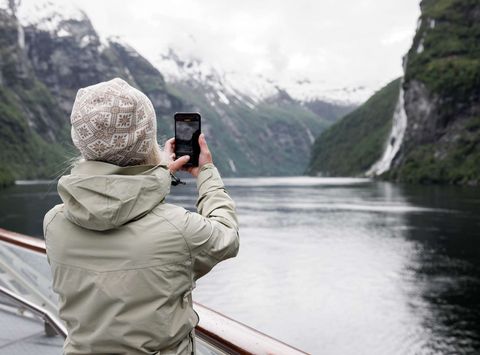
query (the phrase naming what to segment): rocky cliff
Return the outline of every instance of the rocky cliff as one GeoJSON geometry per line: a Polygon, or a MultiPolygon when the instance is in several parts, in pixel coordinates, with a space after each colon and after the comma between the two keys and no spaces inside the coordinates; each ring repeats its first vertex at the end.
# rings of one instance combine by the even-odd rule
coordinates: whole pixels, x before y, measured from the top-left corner
{"type": "Polygon", "coordinates": [[[405,58],[406,64],[405,77],[403,85],[405,109],[408,120],[401,149],[393,161],[391,168],[385,177],[396,180],[419,182],[451,183],[479,185],[480,179],[480,2],[476,0],[424,0],[420,3],[422,11],[417,31],[411,48],[405,58]]]}
{"type": "Polygon", "coordinates": [[[56,171],[58,162],[64,159],[65,149],[63,143],[66,136],[63,126],[63,112],[58,106],[55,99],[45,85],[35,77],[34,71],[25,49],[25,38],[23,30],[15,16],[15,5],[11,0],[6,8],[0,8],[0,186],[10,182],[14,178],[20,176],[26,178],[43,177],[56,171]]]}
{"type": "Polygon", "coordinates": [[[168,128],[171,118],[166,115],[183,107],[182,101],[169,92],[160,72],[132,49],[113,40],[102,42],[87,16],[79,10],[73,15],[65,16],[52,3],[40,17],[22,18],[22,14],[15,1],[9,1],[0,8],[0,186],[15,179],[50,178],[60,175],[68,167],[69,159],[78,154],[71,144],[70,136],[69,117],[76,91],[81,87],[118,76],[123,78],[149,95],[153,101],[159,119],[169,123],[158,125],[165,129],[159,132],[165,135],[170,132],[168,128]]]}
{"type": "Polygon", "coordinates": [[[384,99],[375,96],[359,109],[322,134],[315,144],[309,171],[313,175],[321,173],[376,176],[397,181],[428,183],[448,183],[478,185],[480,180],[480,3],[476,0],[422,0],[421,5],[421,15],[411,49],[404,58],[404,77],[395,104],[391,102],[392,95],[385,95],[384,99]],[[336,142],[348,137],[348,151],[335,151],[335,145],[326,144],[334,134],[336,142]],[[390,107],[389,121],[390,131],[386,131],[384,124],[373,125],[380,115],[384,117],[386,106],[390,107]],[[382,147],[379,152],[378,145],[370,145],[371,151],[363,150],[365,140],[383,137],[382,147]],[[357,117],[355,130],[349,124],[352,115],[357,117]],[[370,161],[374,163],[370,167],[358,163],[370,161]],[[369,105],[370,113],[364,115],[365,105],[369,105]],[[364,153],[358,159],[359,150],[364,153]],[[347,166],[339,164],[347,160],[347,166]],[[366,127],[372,127],[368,133],[366,127]]]}
{"type": "MultiPolygon", "coordinates": [[[[76,92],[79,88],[116,77],[120,77],[147,94],[153,102],[159,120],[167,120],[166,115],[175,110],[181,110],[183,104],[181,100],[170,93],[160,72],[130,46],[114,38],[101,40],[86,14],[80,10],[65,16],[66,9],[58,8],[52,4],[41,4],[46,8],[40,8],[45,12],[42,16],[32,19],[19,13],[23,30],[26,56],[33,69],[34,76],[44,84],[55,98],[64,113],[64,117],[69,115],[76,92]]],[[[165,127],[165,123],[158,126],[165,127]]],[[[166,134],[166,130],[160,133],[166,134]]]]}

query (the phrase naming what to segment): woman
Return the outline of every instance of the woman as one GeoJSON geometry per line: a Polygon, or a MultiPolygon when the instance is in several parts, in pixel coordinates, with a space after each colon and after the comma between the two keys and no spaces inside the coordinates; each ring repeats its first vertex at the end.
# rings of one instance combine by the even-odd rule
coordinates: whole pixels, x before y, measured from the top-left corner
{"type": "Polygon", "coordinates": [[[203,135],[198,138],[201,150],[198,167],[187,170],[197,179],[198,194],[197,214],[165,202],[171,183],[171,174],[182,168],[190,157],[184,157],[174,160],[174,138],[167,141],[164,152],[161,152],[156,141],[156,119],[152,104],[146,96],[119,78],[78,90],[71,116],[72,140],[84,158],[75,165],[70,174],[61,177],[58,183],[58,191],[63,202],[48,212],[44,219],[44,232],[53,279],[53,288],[59,297],[59,312],[69,331],[64,347],[65,354],[194,354],[194,329],[199,319],[192,307],[192,292],[196,280],[207,273],[218,262],[236,255],[239,247],[238,226],[234,203],[226,192],[203,135]]]}

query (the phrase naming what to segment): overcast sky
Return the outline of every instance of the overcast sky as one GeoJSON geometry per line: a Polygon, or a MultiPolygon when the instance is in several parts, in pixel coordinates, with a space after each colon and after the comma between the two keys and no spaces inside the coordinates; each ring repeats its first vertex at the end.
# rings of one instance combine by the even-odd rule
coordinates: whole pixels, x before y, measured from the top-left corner
{"type": "Polygon", "coordinates": [[[411,44],[420,12],[418,0],[238,0],[181,0],[155,1],[143,0],[129,1],[107,0],[72,0],[86,11],[96,28],[103,36],[120,35],[148,59],[153,60],[170,46],[184,54],[199,57],[225,70],[259,73],[282,81],[307,79],[323,83],[328,88],[365,86],[373,91],[402,74],[401,59],[411,44]]]}

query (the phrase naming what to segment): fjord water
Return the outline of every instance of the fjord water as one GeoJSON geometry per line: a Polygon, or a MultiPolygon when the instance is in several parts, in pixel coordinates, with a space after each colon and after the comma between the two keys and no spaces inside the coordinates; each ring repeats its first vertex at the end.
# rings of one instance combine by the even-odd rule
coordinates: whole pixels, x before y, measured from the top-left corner
{"type": "MultiPolygon", "coordinates": [[[[240,220],[241,247],[238,257],[224,262],[197,283],[194,297],[197,301],[255,328],[311,353],[334,354],[444,354],[480,352],[480,189],[446,186],[410,186],[359,179],[294,178],[251,178],[225,179],[228,190],[236,202],[240,220]]],[[[43,214],[59,201],[54,183],[30,183],[17,185],[0,192],[0,227],[40,237],[43,214]]],[[[186,186],[173,187],[168,201],[192,209],[196,198],[194,181],[188,181],[186,186]]]]}

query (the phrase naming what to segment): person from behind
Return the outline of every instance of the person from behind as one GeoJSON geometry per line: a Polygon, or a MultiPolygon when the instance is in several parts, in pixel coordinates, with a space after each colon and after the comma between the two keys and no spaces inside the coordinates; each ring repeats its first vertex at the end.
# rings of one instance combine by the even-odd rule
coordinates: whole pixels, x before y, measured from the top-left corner
{"type": "Polygon", "coordinates": [[[53,278],[53,289],[59,296],[59,314],[69,331],[64,346],[64,353],[68,355],[88,354],[195,354],[194,329],[199,319],[192,306],[192,293],[196,280],[208,273],[218,262],[237,255],[239,247],[238,225],[234,202],[227,193],[218,171],[213,164],[212,157],[203,134],[199,136],[200,154],[198,167],[187,168],[195,178],[198,190],[197,213],[165,202],[171,186],[171,174],[181,169],[190,157],[184,156],[175,160],[175,142],[173,138],[167,141],[162,152],[157,143],[157,123],[152,103],[145,95],[118,78],[78,90],[71,114],[71,138],[83,157],[72,167],[71,174],[62,176],[58,183],[58,191],[63,203],[52,208],[45,216],[43,226],[48,258],[53,278]]]}

